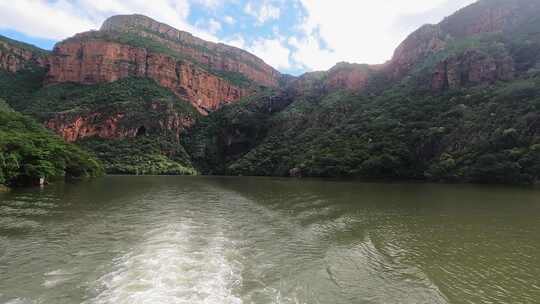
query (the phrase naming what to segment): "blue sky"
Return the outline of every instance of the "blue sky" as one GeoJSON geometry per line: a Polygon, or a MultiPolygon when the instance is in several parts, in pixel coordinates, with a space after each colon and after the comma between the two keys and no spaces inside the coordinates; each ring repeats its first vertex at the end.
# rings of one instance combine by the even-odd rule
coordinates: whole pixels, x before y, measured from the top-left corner
{"type": "Polygon", "coordinates": [[[376,64],[390,59],[395,48],[413,30],[426,23],[436,23],[460,8],[475,2],[473,0],[263,0],[61,0],[0,0],[0,34],[36,45],[50,50],[56,42],[80,32],[99,28],[102,22],[111,15],[141,13],[208,40],[226,43],[243,48],[257,55],[282,72],[297,75],[307,71],[325,70],[342,61],[376,64]]]}

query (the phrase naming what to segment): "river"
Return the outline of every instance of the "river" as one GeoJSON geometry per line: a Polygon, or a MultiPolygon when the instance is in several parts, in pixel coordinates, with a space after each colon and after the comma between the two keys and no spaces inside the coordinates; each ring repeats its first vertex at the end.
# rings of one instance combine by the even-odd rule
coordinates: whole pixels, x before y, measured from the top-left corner
{"type": "Polygon", "coordinates": [[[540,189],[533,187],[422,184],[418,183],[365,183],[348,181],[210,177],[140,177],[111,176],[83,183],[51,185],[42,189],[23,189],[0,195],[0,303],[87,304],[168,304],[311,303],[338,304],[381,303],[540,303],[540,189]]]}

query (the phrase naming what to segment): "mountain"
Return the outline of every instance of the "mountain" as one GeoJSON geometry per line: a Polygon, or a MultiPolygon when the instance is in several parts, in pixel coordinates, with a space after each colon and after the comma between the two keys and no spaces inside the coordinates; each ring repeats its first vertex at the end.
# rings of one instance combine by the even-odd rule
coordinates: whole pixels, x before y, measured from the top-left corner
{"type": "Polygon", "coordinates": [[[183,140],[197,166],[209,174],[390,178],[432,180],[510,183],[538,181],[540,153],[540,2],[528,0],[482,0],[457,12],[437,25],[425,25],[410,35],[396,50],[392,59],[381,66],[341,63],[328,71],[309,73],[291,82],[286,88],[251,98],[243,104],[236,104],[222,109],[201,120],[183,140]],[[276,110],[274,104],[286,104],[276,110]]]}
{"type": "Polygon", "coordinates": [[[225,104],[232,103],[250,94],[260,85],[271,87],[277,87],[280,77],[278,72],[253,55],[234,47],[208,42],[141,15],[115,16],[105,21],[100,31],[90,32],[79,34],[56,45],[51,56],[51,67],[47,76],[47,84],[71,82],[86,84],[94,84],[114,81],[129,77],[145,77],[153,79],[160,85],[169,89],[179,97],[188,101],[203,114],[213,111],[225,104]]]}
{"type": "Polygon", "coordinates": [[[377,65],[340,63],[328,71],[311,72],[298,77],[283,75],[250,53],[227,45],[208,42],[141,15],[114,16],[105,21],[100,30],[78,34],[57,44],[51,53],[7,39],[0,40],[0,95],[16,110],[32,116],[65,139],[94,152],[103,162],[108,173],[147,174],[205,174],[381,178],[510,183],[527,183],[539,181],[540,167],[540,0],[481,0],[447,17],[440,24],[423,26],[403,40],[388,63],[377,65]]]}

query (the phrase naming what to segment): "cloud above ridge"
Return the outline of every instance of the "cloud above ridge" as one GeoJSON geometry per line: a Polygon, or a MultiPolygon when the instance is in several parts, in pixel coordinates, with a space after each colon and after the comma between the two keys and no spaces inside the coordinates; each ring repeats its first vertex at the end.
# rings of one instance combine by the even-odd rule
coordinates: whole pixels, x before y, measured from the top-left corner
{"type": "Polygon", "coordinates": [[[475,0],[389,0],[385,1],[375,0],[356,1],[344,0],[323,1],[316,0],[154,0],[0,0],[0,33],[13,31],[32,37],[57,41],[81,32],[98,28],[107,17],[118,14],[143,14],[210,41],[228,43],[251,51],[281,71],[296,74],[307,71],[328,69],[340,61],[377,64],[390,59],[395,48],[413,30],[426,23],[436,23],[460,8],[470,4],[475,0]]]}

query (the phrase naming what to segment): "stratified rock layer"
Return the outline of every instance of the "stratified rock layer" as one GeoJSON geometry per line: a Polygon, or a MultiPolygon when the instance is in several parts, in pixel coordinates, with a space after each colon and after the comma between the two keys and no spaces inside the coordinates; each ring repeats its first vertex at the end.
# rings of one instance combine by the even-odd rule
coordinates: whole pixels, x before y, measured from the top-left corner
{"type": "Polygon", "coordinates": [[[52,58],[47,80],[50,83],[74,82],[84,84],[93,84],[116,81],[128,77],[146,77],[154,79],[158,84],[169,89],[179,96],[191,102],[201,113],[206,114],[217,109],[223,105],[234,102],[250,93],[249,89],[236,86],[224,79],[216,76],[190,62],[177,59],[167,55],[148,51],[147,49],[118,43],[99,40],[85,39],[84,35],[80,35],[79,39],[67,41],[56,46],[52,58]]]}
{"type": "Polygon", "coordinates": [[[158,102],[153,102],[147,111],[157,113],[158,119],[152,120],[136,121],[131,117],[129,112],[116,110],[111,112],[107,110],[75,115],[68,113],[59,113],[45,122],[45,126],[61,136],[68,142],[74,142],[82,139],[95,137],[107,139],[132,138],[149,134],[172,134],[178,141],[182,132],[194,123],[193,117],[180,114],[169,105],[158,102]]]}
{"type": "Polygon", "coordinates": [[[141,15],[118,15],[110,18],[105,21],[101,27],[101,31],[107,31],[131,33],[150,39],[188,57],[192,60],[203,65],[208,66],[214,70],[233,72],[239,73],[258,84],[270,87],[277,87],[281,76],[275,69],[265,63],[264,61],[250,53],[238,48],[219,43],[214,43],[198,38],[187,32],[178,30],[166,24],[158,22],[148,17],[141,15]]]}
{"type": "Polygon", "coordinates": [[[271,87],[276,87],[281,76],[278,72],[250,53],[230,46],[208,42],[141,15],[113,16],[106,21],[99,32],[90,32],[79,34],[56,45],[53,52],[47,80],[48,84],[68,82],[87,84],[95,84],[105,82],[111,82],[128,77],[146,77],[154,79],[158,84],[171,90],[178,96],[187,100],[203,114],[217,110],[223,105],[234,102],[252,93],[252,86],[243,81],[240,85],[234,81],[243,78],[256,84],[271,87]]]}

